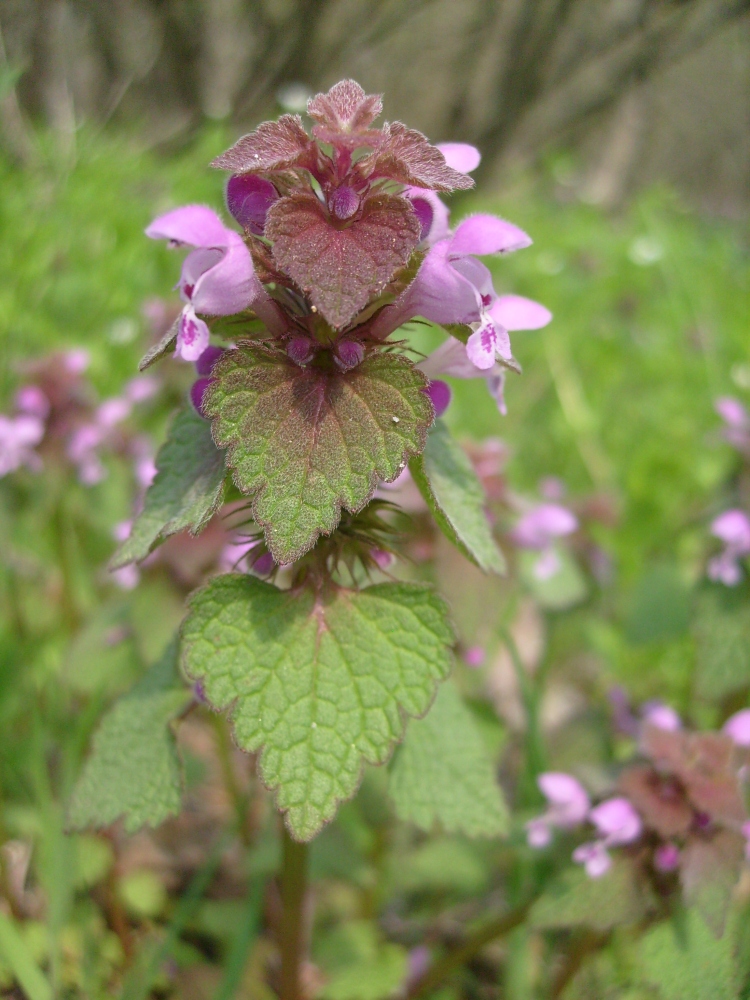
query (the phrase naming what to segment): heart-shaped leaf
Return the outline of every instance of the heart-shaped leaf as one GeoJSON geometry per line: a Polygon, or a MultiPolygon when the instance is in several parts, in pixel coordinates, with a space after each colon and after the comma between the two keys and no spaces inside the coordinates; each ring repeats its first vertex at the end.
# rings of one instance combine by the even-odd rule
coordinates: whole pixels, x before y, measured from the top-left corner
{"type": "Polygon", "coordinates": [[[484,491],[467,455],[450,434],[443,422],[438,420],[429,434],[424,452],[410,462],[410,471],[442,532],[473,562],[483,570],[501,575],[505,572],[505,560],[492,535],[485,511],[486,500],[484,491]]]}
{"type": "Polygon", "coordinates": [[[508,814],[492,763],[471,713],[461,698],[455,686],[450,681],[440,686],[435,702],[426,717],[411,723],[392,763],[388,786],[399,818],[413,823],[429,833],[437,821],[449,833],[459,832],[471,836],[496,836],[507,832],[508,814]]]}
{"type": "Polygon", "coordinates": [[[382,583],[358,592],[336,589],[322,596],[309,592],[285,592],[248,575],[229,574],[216,578],[190,598],[188,615],[182,630],[183,665],[189,676],[202,681],[208,701],[218,709],[229,709],[237,745],[249,752],[261,751],[259,766],[263,782],[277,793],[278,804],[294,837],[307,841],[333,816],[339,802],[352,796],[359,783],[363,762],[382,764],[404,732],[405,715],[420,716],[428,710],[437,686],[450,670],[453,635],[444,602],[427,585],[382,583]]]}
{"type": "Polygon", "coordinates": [[[359,213],[351,222],[335,224],[317,198],[311,194],[298,193],[278,200],[268,212],[264,233],[271,242],[276,262],[310,297],[315,306],[335,329],[342,328],[386,286],[397,270],[405,266],[421,235],[420,223],[409,202],[401,197],[381,193],[366,198],[359,213]]]}
{"type": "Polygon", "coordinates": [[[432,405],[423,390],[425,378],[406,358],[390,353],[375,353],[346,373],[312,366],[301,368],[276,351],[245,342],[236,350],[226,352],[212,370],[212,382],[204,397],[204,410],[214,419],[213,432],[218,446],[228,448],[228,462],[239,490],[254,497],[253,516],[264,527],[269,548],[277,563],[290,563],[310,549],[319,535],[331,533],[339,523],[341,507],[357,513],[371,497],[379,479],[390,483],[400,474],[410,456],[422,450],[433,414],[432,405]]]}

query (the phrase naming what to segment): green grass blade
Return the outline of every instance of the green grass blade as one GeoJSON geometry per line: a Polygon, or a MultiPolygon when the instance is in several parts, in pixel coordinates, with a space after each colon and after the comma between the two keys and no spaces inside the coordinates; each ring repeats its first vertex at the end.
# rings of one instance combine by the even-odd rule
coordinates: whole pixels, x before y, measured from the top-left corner
{"type": "Polygon", "coordinates": [[[214,1000],[233,1000],[241,981],[251,947],[256,938],[261,910],[264,882],[260,879],[255,879],[249,890],[246,908],[229,952],[222,980],[214,1000]]]}
{"type": "Polygon", "coordinates": [[[29,1000],[52,1000],[52,989],[48,980],[36,964],[12,920],[5,914],[0,911],[0,955],[7,964],[29,1000]]]}

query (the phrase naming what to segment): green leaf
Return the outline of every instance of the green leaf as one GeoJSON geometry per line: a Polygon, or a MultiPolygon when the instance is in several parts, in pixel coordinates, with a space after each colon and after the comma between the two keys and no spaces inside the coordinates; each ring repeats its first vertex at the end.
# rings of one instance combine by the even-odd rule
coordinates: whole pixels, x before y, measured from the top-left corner
{"type": "Polygon", "coordinates": [[[699,696],[715,701],[733,692],[747,687],[750,683],[750,604],[747,587],[729,588],[717,585],[706,587],[698,594],[694,611],[693,630],[696,641],[696,692],[699,696]]]}
{"type": "Polygon", "coordinates": [[[451,682],[442,685],[427,717],[410,723],[404,742],[398,749],[391,766],[389,788],[399,818],[412,823],[429,832],[437,821],[448,832],[460,832],[472,836],[494,836],[507,832],[508,814],[491,762],[471,713],[451,682]]]}
{"type": "Polygon", "coordinates": [[[330,978],[319,994],[322,1000],[380,1000],[393,994],[402,982],[407,970],[407,956],[405,950],[396,944],[381,942],[372,923],[363,920],[349,921],[336,927],[319,946],[316,958],[330,978]]]}
{"type": "Polygon", "coordinates": [[[634,645],[668,641],[679,637],[687,631],[690,620],[690,593],[680,576],[676,566],[662,564],[650,567],[638,581],[631,598],[631,605],[625,625],[626,639],[634,645]]]}
{"type": "Polygon", "coordinates": [[[721,939],[715,939],[699,915],[689,910],[680,923],[662,922],[643,936],[640,947],[641,964],[646,982],[657,987],[663,1000],[737,1000],[738,994],[735,983],[731,936],[727,934],[721,939]]]}
{"type": "Polygon", "coordinates": [[[437,684],[450,671],[453,636],[443,600],[424,584],[379,584],[358,592],[336,589],[321,597],[307,591],[288,593],[250,576],[228,574],[215,579],[191,596],[182,634],[184,667],[189,675],[203,682],[207,699],[218,709],[229,709],[237,745],[249,752],[261,751],[259,766],[264,783],[277,793],[277,799],[292,835],[308,841],[334,815],[338,803],[356,792],[364,762],[383,764],[404,732],[404,715],[420,716],[430,707],[437,684]]]}
{"type": "Polygon", "coordinates": [[[505,572],[505,560],[494,539],[484,510],[486,500],[484,491],[467,455],[458,443],[453,439],[443,421],[437,420],[428,437],[424,452],[410,461],[410,470],[441,531],[473,562],[483,570],[501,575],[505,572]]]}
{"type": "Polygon", "coordinates": [[[162,337],[159,342],[151,347],[142,358],[139,364],[139,371],[144,371],[152,365],[163,358],[167,354],[174,350],[179,329],[180,319],[179,315],[168,330],[162,337]]]}
{"type": "Polygon", "coordinates": [[[313,546],[318,536],[332,532],[339,522],[341,507],[356,513],[369,501],[380,479],[390,483],[401,473],[409,456],[421,452],[433,414],[431,403],[422,390],[427,380],[406,358],[390,353],[375,353],[347,373],[310,366],[301,368],[276,351],[245,342],[236,350],[226,352],[213,368],[212,381],[204,399],[205,410],[214,418],[214,437],[219,446],[228,448],[228,462],[239,490],[254,497],[253,512],[256,521],[264,527],[269,548],[278,564],[292,562],[313,546]]]}
{"type": "Polygon", "coordinates": [[[104,717],[93,739],[92,750],[75,787],[68,814],[69,826],[73,829],[108,826],[121,816],[125,818],[125,831],[132,832],[145,825],[155,826],[179,810],[181,790],[180,766],[169,723],[181,714],[193,695],[179,680],[176,669],[176,644],[172,643],[161,659],[128,694],[117,702],[104,717]]]}
{"type": "Polygon", "coordinates": [[[223,501],[225,473],[225,462],[223,453],[217,449],[211,436],[210,425],[190,408],[176,414],[166,441],[159,451],[156,461],[157,474],[145,497],[144,509],[134,522],[130,537],[122,544],[111,561],[111,568],[115,569],[133,561],[145,558],[158,542],[175,533],[188,529],[195,535],[203,529],[223,501]]]}
{"type": "Polygon", "coordinates": [[[652,907],[653,901],[647,885],[639,878],[635,867],[626,857],[615,857],[610,871],[595,880],[588,877],[582,867],[569,868],[556,880],[534,904],[529,914],[529,925],[538,929],[563,929],[583,925],[598,931],[605,931],[619,925],[636,923],[652,907]]]}

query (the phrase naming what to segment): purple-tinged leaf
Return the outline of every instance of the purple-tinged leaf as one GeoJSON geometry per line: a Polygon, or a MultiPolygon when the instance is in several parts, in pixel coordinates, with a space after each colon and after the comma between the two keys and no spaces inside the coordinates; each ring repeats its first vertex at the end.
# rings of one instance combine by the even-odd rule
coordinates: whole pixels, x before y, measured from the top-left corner
{"type": "Polygon", "coordinates": [[[227,187],[226,196],[229,211],[245,230],[257,236],[262,236],[268,209],[278,197],[278,193],[271,182],[254,174],[243,174],[230,177],[227,187]]]}
{"type": "Polygon", "coordinates": [[[360,132],[368,127],[382,112],[382,102],[381,95],[367,95],[359,84],[351,79],[346,79],[336,84],[326,93],[319,93],[308,102],[307,109],[308,115],[321,125],[330,130],[352,133],[360,132]]]}
{"type": "Polygon", "coordinates": [[[285,114],[276,121],[264,122],[253,132],[240,138],[231,148],[212,161],[212,167],[230,170],[237,173],[275,171],[303,164],[310,156],[313,144],[303,127],[300,116],[285,114]]]}
{"type": "Polygon", "coordinates": [[[420,237],[420,224],[409,202],[398,196],[379,194],[366,199],[359,214],[350,224],[338,227],[332,222],[315,196],[300,193],[281,199],[272,206],[267,217],[265,235],[271,241],[276,262],[306,293],[323,316],[334,328],[342,328],[354,318],[374,296],[380,293],[399,269],[405,266],[420,237]]]}
{"type": "Polygon", "coordinates": [[[626,769],[621,775],[618,783],[620,791],[626,795],[641,816],[646,826],[666,838],[685,835],[692,825],[693,813],[682,786],[674,777],[660,775],[656,770],[648,766],[638,766],[626,769]]]}
{"type": "Polygon", "coordinates": [[[213,420],[214,439],[229,448],[228,462],[239,490],[253,497],[253,518],[264,527],[268,547],[278,564],[293,562],[312,547],[320,534],[329,534],[338,525],[342,507],[357,513],[371,497],[379,479],[391,483],[403,470],[409,457],[424,449],[427,429],[433,418],[433,407],[423,390],[427,380],[406,358],[390,353],[374,353],[348,372],[318,367],[316,361],[304,369],[280,353],[248,342],[222,356],[212,371],[211,384],[203,399],[204,409],[213,420]]]}
{"type": "Polygon", "coordinates": [[[739,834],[722,829],[710,837],[693,837],[686,843],[681,856],[680,875],[685,903],[689,906],[696,906],[716,938],[722,937],[733,891],[738,881],[744,856],[745,839],[739,834]]]}
{"type": "Polygon", "coordinates": [[[407,185],[446,192],[456,189],[469,189],[475,185],[469,176],[449,167],[443,155],[437,147],[431,145],[422,133],[408,128],[399,121],[384,125],[380,147],[362,164],[376,176],[386,177],[407,185]]]}

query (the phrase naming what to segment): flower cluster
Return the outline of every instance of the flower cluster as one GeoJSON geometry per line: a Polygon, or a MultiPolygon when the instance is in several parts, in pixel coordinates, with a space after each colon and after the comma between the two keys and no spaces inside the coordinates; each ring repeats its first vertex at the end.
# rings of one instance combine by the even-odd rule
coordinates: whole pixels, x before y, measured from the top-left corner
{"type": "Polygon", "coordinates": [[[546,812],[526,823],[528,843],[538,849],[550,843],[553,828],[571,831],[585,823],[592,824],[596,836],[573,850],[573,860],[583,865],[589,877],[598,878],[607,872],[612,863],[611,848],[627,846],[633,860],[657,878],[678,872],[686,902],[700,902],[701,886],[723,880],[729,893],[739,876],[743,859],[750,858],[750,822],[745,799],[745,784],[750,763],[750,710],[742,710],[728,719],[721,732],[687,732],[673,709],[658,702],[645,706],[635,728],[626,720],[625,728],[637,736],[640,759],[622,769],[616,782],[616,794],[592,808],[587,791],[574,776],[563,773],[544,773],[537,782],[549,805],[546,812]]]}
{"type": "Polygon", "coordinates": [[[200,380],[192,395],[199,412],[216,355],[203,356],[210,347],[213,318],[241,314],[261,321],[262,330],[253,337],[282,350],[297,365],[325,364],[324,353],[342,373],[356,367],[400,327],[417,317],[450,327],[453,335],[419,367],[431,381],[428,391],[438,413],[448,404],[449,391],[438,375],[485,379],[502,412],[504,371],[518,367],[512,355],[508,332],[541,328],[552,318],[543,306],[518,296],[496,294],[490,273],[478,257],[507,253],[530,245],[530,238],[508,221],[484,214],[471,216],[451,232],[447,208],[437,193],[469,189],[474,183],[468,174],[480,164],[477,150],[462,144],[431,145],[423,135],[397,122],[372,127],[383,107],[379,96],[367,95],[354,81],[346,80],[310,100],[307,111],[313,126],[309,135],[300,116],[285,114],[277,122],[265,122],[214,161],[214,166],[232,171],[227,186],[227,208],[244,232],[229,229],[210,208],[193,204],[158,217],[147,230],[148,236],[193,248],[184,261],[178,288],[184,304],[173,334],[177,356],[198,363],[200,380]]]}
{"type": "MultiPolygon", "coordinates": [[[[707,576],[713,581],[734,587],[742,581],[742,562],[750,553],[750,516],[741,508],[733,508],[724,512],[713,520],[710,527],[711,534],[723,543],[724,549],[708,561],[707,576]]],[[[715,404],[716,411],[723,421],[722,437],[746,460],[750,458],[750,415],[740,401],[732,397],[720,397],[715,404]]]]}

